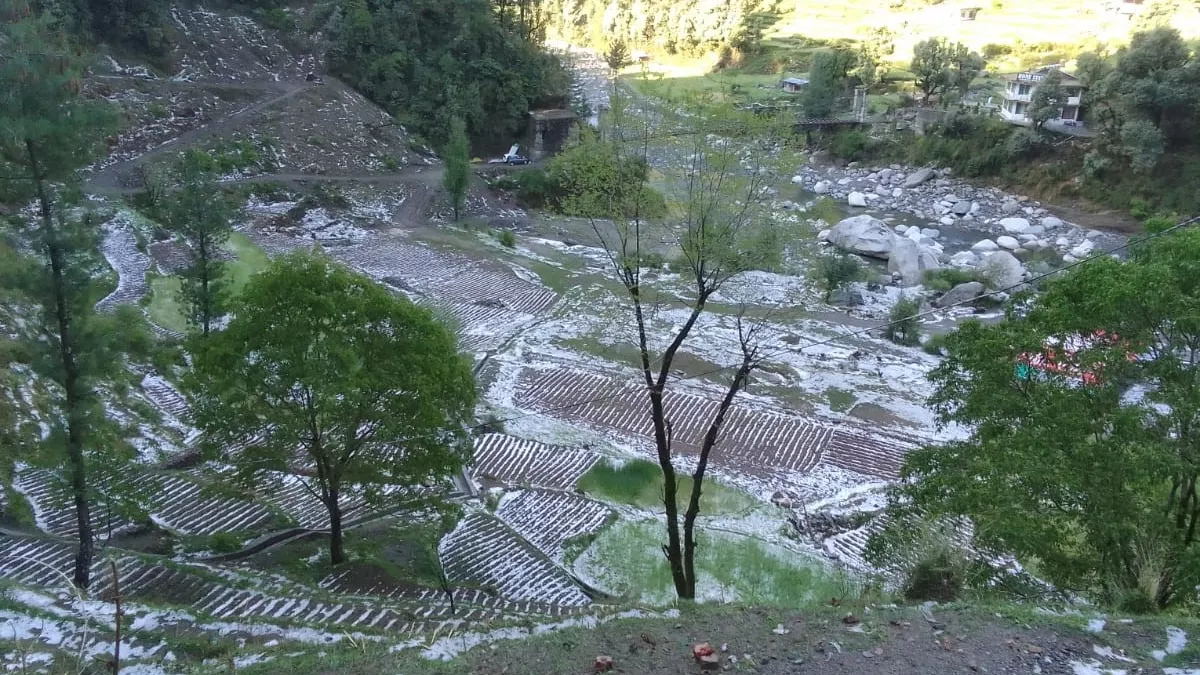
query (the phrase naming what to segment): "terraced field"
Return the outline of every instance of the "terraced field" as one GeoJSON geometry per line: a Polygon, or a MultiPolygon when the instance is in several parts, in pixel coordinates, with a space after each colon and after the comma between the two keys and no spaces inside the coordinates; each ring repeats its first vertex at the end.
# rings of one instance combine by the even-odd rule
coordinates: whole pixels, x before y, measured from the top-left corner
{"type": "Polygon", "coordinates": [[[109,311],[118,305],[135,303],[147,294],[148,289],[145,276],[151,265],[150,258],[138,250],[136,238],[127,223],[118,219],[111,222],[106,226],[100,250],[118,276],[118,287],[111,293],[96,303],[97,311],[109,311]]]}
{"type": "Polygon", "coordinates": [[[559,562],[564,559],[564,543],[571,539],[599,531],[614,514],[613,510],[603,504],[572,493],[537,490],[526,490],[506,495],[497,508],[496,515],[506,524],[544,554],[559,562]]]}
{"type": "MultiPolygon", "coordinates": [[[[529,616],[551,617],[573,613],[572,608],[502,600],[476,589],[455,589],[455,612],[439,589],[408,590],[387,595],[360,589],[335,574],[321,583],[324,594],[273,576],[201,565],[168,564],[154,559],[120,556],[116,557],[123,598],[132,601],[188,606],[199,615],[242,623],[261,621],[390,632],[403,634],[424,633],[465,624],[516,621],[529,616]]],[[[49,540],[0,536],[0,576],[16,584],[64,589],[73,565],[74,549],[68,545],[49,540]]],[[[104,602],[112,597],[113,577],[107,560],[98,560],[93,567],[92,596],[104,602]]]]}
{"type": "MultiPolygon", "coordinates": [[[[635,436],[649,438],[653,434],[641,387],[614,379],[567,369],[554,369],[523,375],[517,398],[518,404],[551,412],[556,415],[614,429],[635,436]]],[[[809,471],[821,460],[823,449],[832,435],[831,430],[793,417],[763,413],[735,405],[728,416],[722,437],[712,454],[713,461],[751,473],[759,473],[765,468],[779,468],[800,471],[809,471]]],[[[716,401],[691,394],[668,392],[664,404],[673,423],[675,447],[684,453],[696,454],[718,405],[716,401]]]]}
{"type": "Polygon", "coordinates": [[[591,600],[566,573],[549,559],[538,553],[495,518],[487,514],[477,512],[467,515],[456,528],[440,542],[439,551],[446,574],[453,581],[493,589],[505,598],[568,606],[581,606],[589,604],[591,600]]]}
{"type": "Polygon", "coordinates": [[[474,478],[494,480],[511,485],[528,485],[536,487],[565,490],[572,489],[581,477],[600,459],[594,452],[549,445],[501,434],[484,434],[476,438],[474,444],[474,458],[470,471],[474,478]]]}

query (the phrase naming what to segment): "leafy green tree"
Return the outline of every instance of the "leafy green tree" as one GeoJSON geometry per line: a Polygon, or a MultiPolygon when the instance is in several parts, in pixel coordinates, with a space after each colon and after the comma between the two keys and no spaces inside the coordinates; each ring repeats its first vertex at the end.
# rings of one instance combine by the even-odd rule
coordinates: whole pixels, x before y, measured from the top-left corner
{"type": "Polygon", "coordinates": [[[567,215],[584,216],[595,213],[618,213],[631,218],[634,214],[643,219],[656,220],[663,217],[667,210],[665,198],[646,183],[649,173],[649,165],[642,156],[630,153],[622,154],[617,144],[603,142],[598,134],[588,127],[580,130],[574,144],[550,161],[546,179],[552,194],[552,207],[567,215]]]}
{"type": "Polygon", "coordinates": [[[889,321],[884,330],[884,338],[896,343],[907,346],[914,346],[920,343],[920,326],[918,316],[920,312],[920,302],[918,298],[901,296],[893,305],[889,313],[889,321]]]}
{"type": "Polygon", "coordinates": [[[462,116],[471,140],[484,142],[506,140],[524,130],[528,112],[534,104],[559,105],[565,103],[570,79],[557,57],[544,53],[527,36],[529,26],[519,19],[521,8],[534,9],[531,3],[522,1],[515,9],[518,18],[497,11],[485,0],[350,0],[331,30],[328,55],[329,70],[406,122],[407,126],[441,148],[446,143],[452,117],[462,116]]]}
{"type": "Polygon", "coordinates": [[[163,208],[166,226],[183,239],[189,248],[190,264],[182,273],[181,295],[188,309],[187,313],[190,323],[200,329],[202,336],[208,336],[215,321],[225,314],[228,302],[228,285],[223,276],[224,268],[221,252],[232,230],[232,222],[238,210],[229,197],[221,191],[212,174],[205,169],[205,162],[196,157],[208,158],[207,153],[189,150],[176,173],[182,185],[177,192],[169,196],[163,208]]]}
{"type": "Polygon", "coordinates": [[[1163,133],[1149,120],[1136,118],[1127,120],[1121,127],[1120,136],[1123,154],[1127,156],[1133,169],[1140,172],[1149,172],[1154,168],[1165,151],[1163,133]]]}
{"type": "Polygon", "coordinates": [[[38,361],[44,373],[62,389],[61,414],[52,421],[51,453],[61,452],[59,466],[69,484],[79,533],[79,547],[75,560],[73,582],[82,589],[88,587],[94,552],[88,460],[106,449],[97,432],[103,423],[103,410],[96,396],[95,380],[107,364],[92,318],[96,295],[91,274],[99,266],[95,223],[72,213],[69,198],[76,193],[77,171],[100,152],[104,136],[113,128],[115,117],[107,104],[86,101],[78,94],[83,65],[76,52],[46,14],[36,14],[20,0],[0,4],[0,134],[0,166],[5,200],[21,206],[31,197],[37,205],[37,222],[31,237],[41,265],[28,289],[42,309],[39,348],[46,351],[38,361]]]}
{"type": "Polygon", "coordinates": [[[1060,116],[1062,107],[1066,102],[1066,92],[1062,85],[1062,73],[1057,70],[1051,70],[1035,87],[1032,93],[1029,114],[1035,129],[1041,130],[1048,121],[1056,119],[1060,116]]]}
{"type": "Polygon", "coordinates": [[[809,82],[805,91],[804,100],[805,116],[810,119],[828,118],[834,111],[837,99],[845,91],[848,72],[855,62],[856,54],[842,49],[824,49],[816,52],[813,56],[808,78],[809,82]]]}
{"type": "Polygon", "coordinates": [[[915,44],[910,69],[915,74],[917,87],[923,93],[923,100],[927,103],[937,94],[946,90],[953,82],[953,56],[950,46],[944,38],[930,38],[915,44]]]}
{"type": "Polygon", "coordinates": [[[1096,148],[1111,160],[1127,160],[1136,171],[1149,172],[1157,166],[1161,157],[1170,150],[1188,152],[1200,133],[1200,123],[1193,112],[1200,104],[1200,60],[1189,49],[1177,30],[1163,27],[1134,34],[1129,45],[1118,52],[1114,61],[1101,54],[1090,53],[1080,57],[1081,80],[1087,88],[1084,93],[1085,112],[1100,132],[1100,142],[1096,148]]]}
{"type": "Polygon", "coordinates": [[[971,83],[983,70],[985,63],[983,57],[972,51],[965,45],[961,43],[955,43],[949,47],[951,68],[950,85],[958,89],[961,95],[965,96],[969,91],[971,83]]]}
{"type": "Polygon", "coordinates": [[[856,62],[852,73],[861,83],[865,87],[870,89],[880,82],[887,69],[884,59],[891,56],[894,52],[894,34],[886,28],[875,28],[866,39],[859,43],[856,53],[856,62]]]}
{"type": "Polygon", "coordinates": [[[833,292],[858,279],[861,273],[861,267],[856,257],[840,254],[820,256],[817,261],[816,271],[818,283],[824,292],[824,301],[828,302],[833,292]]]}
{"type": "Polygon", "coordinates": [[[457,221],[469,187],[470,171],[470,151],[465,124],[460,117],[456,117],[451,120],[451,127],[447,144],[442,157],[444,164],[443,186],[450,197],[453,206],[454,220],[457,221]]]}
{"type": "MultiPolygon", "coordinates": [[[[1059,587],[1089,591],[1101,599],[1142,611],[1189,601],[1200,578],[1200,328],[1200,230],[1177,230],[1135,245],[1129,263],[1103,258],[1070,271],[998,325],[967,324],[946,339],[948,359],[930,375],[937,388],[930,401],[942,424],[957,423],[973,431],[967,440],[917,450],[906,457],[902,482],[891,495],[898,522],[907,514],[935,519],[965,517],[973,523],[977,545],[987,550],[1013,553],[1020,560],[1037,561],[1039,574],[1059,587]],[[1032,353],[1054,358],[1059,367],[1038,369],[1021,366],[1032,353]]],[[[886,535],[871,550],[886,550],[886,535]]]]}
{"type": "Polygon", "coordinates": [[[268,472],[292,472],[298,464],[304,469],[296,477],[329,511],[331,564],[345,562],[343,503],[348,489],[360,490],[368,505],[380,506],[413,497],[409,489],[443,479],[463,464],[467,424],[474,410],[475,390],[470,364],[457,353],[453,334],[427,310],[320,255],[302,251],[277,260],[250,281],[227,328],[194,345],[194,369],[186,384],[195,395],[195,419],[205,432],[208,451],[235,467],[239,481],[269,489],[272,484],[268,472]],[[248,435],[256,440],[243,449],[226,453],[222,449],[244,442],[248,435]]]}
{"type": "MultiPolygon", "coordinates": [[[[672,412],[665,403],[678,353],[695,330],[711,299],[730,279],[754,267],[763,256],[761,230],[770,227],[767,186],[779,176],[772,169],[771,149],[782,130],[773,123],[723,107],[708,107],[673,120],[680,156],[690,157],[674,195],[679,211],[664,228],[644,219],[641,208],[646,191],[626,188],[623,177],[604,164],[596,165],[597,178],[579,181],[585,188],[571,198],[570,208],[590,221],[607,254],[614,274],[626,291],[638,339],[638,364],[644,384],[658,462],[664,478],[663,494],[667,539],[663,547],[678,598],[696,598],[696,522],[701,510],[701,495],[711,452],[717,445],[734,400],[761,362],[758,325],[742,315],[737,322],[741,355],[725,384],[725,392],[702,437],[688,440],[699,450],[691,491],[681,515],[678,501],[679,481],[674,462],[676,437],[672,433],[672,412]],[[663,326],[655,322],[648,311],[661,299],[651,277],[643,274],[653,257],[652,251],[664,236],[675,237],[681,255],[675,266],[691,290],[684,296],[687,316],[679,325],[663,326]],[[723,137],[715,143],[710,134],[721,129],[723,137]]],[[[618,159],[635,158],[644,163],[649,129],[636,130],[613,128],[604,135],[618,159]]],[[[613,99],[611,122],[616,127],[624,121],[621,98],[613,99]]]]}
{"type": "Polygon", "coordinates": [[[626,43],[623,39],[618,38],[611,41],[604,53],[605,62],[609,69],[614,72],[618,71],[630,63],[630,55],[628,47],[626,43]]]}

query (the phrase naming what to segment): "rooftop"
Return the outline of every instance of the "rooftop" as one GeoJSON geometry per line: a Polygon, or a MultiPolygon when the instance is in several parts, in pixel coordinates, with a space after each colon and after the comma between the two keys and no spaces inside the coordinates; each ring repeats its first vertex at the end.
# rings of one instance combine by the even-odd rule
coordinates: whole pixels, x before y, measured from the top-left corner
{"type": "Polygon", "coordinates": [[[1064,86],[1065,85],[1083,86],[1079,78],[1066,72],[1054,67],[1045,67],[1039,69],[1017,73],[1011,73],[1004,76],[1005,81],[1038,82],[1048,74],[1056,70],[1060,72],[1064,86]]]}

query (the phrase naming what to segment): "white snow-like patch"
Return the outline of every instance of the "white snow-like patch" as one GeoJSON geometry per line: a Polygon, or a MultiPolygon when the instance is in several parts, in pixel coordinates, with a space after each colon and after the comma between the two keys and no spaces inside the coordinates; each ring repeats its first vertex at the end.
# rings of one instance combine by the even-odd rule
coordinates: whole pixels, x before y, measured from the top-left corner
{"type": "Polygon", "coordinates": [[[1089,620],[1086,629],[1090,633],[1098,634],[1102,632],[1106,624],[1106,620],[1098,618],[1089,620]]]}
{"type": "Polygon", "coordinates": [[[1093,645],[1093,652],[1098,656],[1104,659],[1121,661],[1130,663],[1134,663],[1134,660],[1123,655],[1115,653],[1112,647],[1107,646],[1093,645]]]}
{"type": "Polygon", "coordinates": [[[1074,675],[1127,675],[1128,671],[1125,669],[1104,668],[1099,661],[1093,659],[1086,661],[1079,661],[1073,660],[1069,662],[1074,675]]]}
{"type": "Polygon", "coordinates": [[[295,201],[272,202],[264,201],[260,196],[251,194],[243,208],[247,213],[265,215],[284,215],[299,203],[295,201]]]}
{"type": "Polygon", "coordinates": [[[1155,650],[1150,653],[1155,660],[1162,662],[1168,655],[1180,654],[1186,646],[1187,642],[1187,634],[1181,629],[1174,626],[1169,626],[1166,628],[1167,638],[1167,644],[1164,650],[1155,650]]]}

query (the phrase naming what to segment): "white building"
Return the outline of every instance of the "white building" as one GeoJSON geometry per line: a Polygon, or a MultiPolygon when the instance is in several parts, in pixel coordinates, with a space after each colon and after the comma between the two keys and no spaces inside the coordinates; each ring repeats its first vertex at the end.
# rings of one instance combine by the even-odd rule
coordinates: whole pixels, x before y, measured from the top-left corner
{"type": "MultiPolygon", "coordinates": [[[[1000,108],[1000,116],[1011,123],[1026,125],[1032,122],[1028,114],[1033,92],[1039,82],[1055,68],[1047,67],[1037,70],[1013,74],[1005,77],[1006,83],[1004,101],[1000,108]]],[[[1061,70],[1062,85],[1067,97],[1055,121],[1070,123],[1078,123],[1081,119],[1081,96],[1084,88],[1079,79],[1061,70]]]]}

